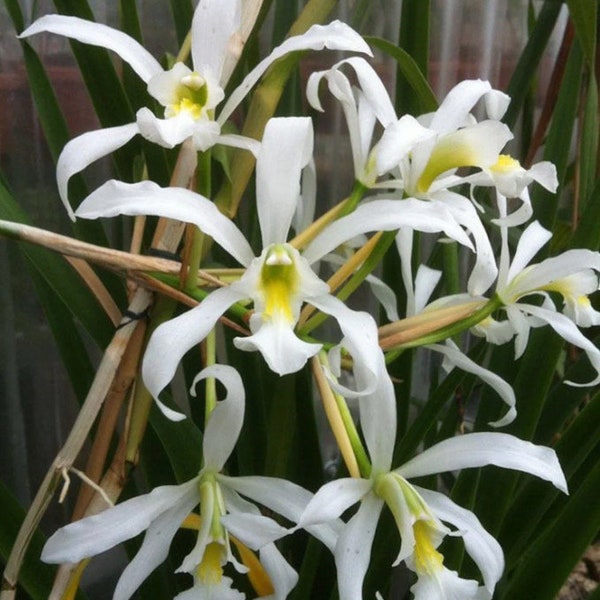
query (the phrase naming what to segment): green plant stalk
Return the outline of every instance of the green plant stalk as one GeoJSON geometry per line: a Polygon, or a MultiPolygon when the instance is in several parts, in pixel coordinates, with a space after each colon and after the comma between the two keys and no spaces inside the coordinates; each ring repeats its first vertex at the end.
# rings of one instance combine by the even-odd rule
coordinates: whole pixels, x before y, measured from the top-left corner
{"type": "Polygon", "coordinates": [[[372,467],[365,449],[360,438],[359,434],[345,399],[342,395],[334,391],[333,393],[339,413],[341,417],[346,430],[354,453],[362,476],[366,478],[370,476],[372,467]]]}
{"type": "MultiPolygon", "coordinates": [[[[210,416],[217,404],[216,383],[215,378],[206,378],[205,391],[206,396],[205,405],[205,424],[207,424],[210,416]]],[[[205,340],[206,358],[205,362],[207,367],[216,363],[216,336],[215,329],[212,329],[205,340]]]]}
{"type": "Polygon", "coordinates": [[[443,327],[438,330],[415,339],[409,342],[399,344],[397,348],[389,351],[386,355],[386,363],[392,362],[406,349],[413,348],[436,343],[455,336],[469,329],[482,321],[503,306],[503,302],[498,295],[494,294],[492,298],[487,301],[487,303],[468,317],[450,325],[443,327]]]}
{"type": "MultiPolygon", "coordinates": [[[[209,245],[204,243],[206,235],[200,230],[194,226],[188,265],[188,270],[185,281],[185,287],[187,290],[196,288],[198,285],[198,274],[201,262],[205,254],[209,250],[209,245]]],[[[199,193],[207,198],[210,198],[211,192],[211,155],[210,151],[198,153],[198,165],[197,169],[198,183],[198,189],[199,193]]]]}

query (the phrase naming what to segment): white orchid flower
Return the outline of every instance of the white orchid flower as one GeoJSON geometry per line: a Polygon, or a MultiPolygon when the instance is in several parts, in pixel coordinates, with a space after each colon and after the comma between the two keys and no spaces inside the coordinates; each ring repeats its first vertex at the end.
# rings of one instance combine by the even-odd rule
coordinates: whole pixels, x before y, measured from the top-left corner
{"type": "Polygon", "coordinates": [[[531,183],[536,182],[552,193],[556,192],[558,185],[557,173],[554,165],[547,161],[538,162],[526,170],[518,161],[509,155],[501,154],[493,165],[464,179],[473,187],[494,187],[496,191],[500,217],[491,221],[496,224],[505,227],[512,227],[523,224],[530,219],[533,213],[528,187],[531,183]],[[507,215],[506,204],[506,198],[517,198],[521,201],[521,205],[511,213],[507,215]]]}
{"type": "MultiPolygon", "coordinates": [[[[329,226],[301,254],[286,241],[300,193],[300,174],[312,155],[313,135],[310,118],[291,117],[270,120],[266,128],[256,166],[257,209],[264,249],[257,258],[247,241],[231,220],[222,214],[210,200],[183,188],[162,188],[151,182],[132,184],[110,181],[91,194],[77,210],[76,216],[86,218],[148,214],[194,223],[247,269],[240,280],[213,292],[196,307],[157,328],[148,345],[143,364],[143,379],[155,399],[172,378],[182,356],[208,334],[222,314],[232,305],[240,300],[253,299],[254,313],[250,320],[251,336],[235,338],[234,343],[240,350],[259,350],[271,369],[281,375],[298,371],[321,348],[321,344],[309,343],[298,338],[294,332],[302,303],[306,302],[335,318],[343,334],[345,347],[354,349],[354,367],[371,374],[369,386],[374,386],[374,362],[379,351],[375,321],[367,313],[350,310],[344,303],[330,294],[327,284],[318,278],[310,266],[349,238],[361,233],[405,226],[428,232],[443,232],[470,248],[470,240],[445,211],[433,210],[429,202],[371,202],[329,226]]],[[[177,415],[162,407],[173,418],[177,415]]],[[[353,393],[344,387],[344,394],[353,393]]]]}
{"type": "Polygon", "coordinates": [[[592,307],[588,295],[598,290],[598,274],[600,270],[600,253],[583,249],[570,250],[535,264],[529,264],[538,251],[550,240],[552,234],[535,221],[526,228],[520,238],[511,263],[509,255],[506,229],[502,228],[503,239],[496,293],[502,302],[507,321],[496,321],[490,317],[474,328],[475,333],[483,334],[492,343],[501,344],[515,337],[515,357],[520,357],[526,348],[531,328],[549,325],[566,341],[584,350],[598,376],[588,383],[582,384],[569,381],[569,385],[597,385],[600,381],[600,350],[577,328],[600,324],[600,313],[592,307]],[[562,296],[564,305],[563,313],[558,312],[548,292],[556,292],[562,296]],[[542,296],[542,306],[528,302],[527,297],[542,296]]]}
{"type": "Polygon", "coordinates": [[[382,367],[378,388],[373,395],[359,398],[360,423],[372,463],[370,477],[338,479],[324,485],[309,503],[299,522],[299,527],[325,523],[337,518],[354,504],[361,503],[340,534],[334,551],[340,600],[352,600],[362,597],[363,580],[370,561],[370,551],[379,518],[385,504],[391,510],[401,538],[400,549],[395,564],[405,561],[408,567],[416,573],[417,580],[411,589],[416,600],[467,600],[471,598],[491,598],[504,567],[503,553],[495,539],[487,533],[473,513],[457,505],[441,493],[421,488],[408,482],[413,478],[462,469],[493,465],[529,473],[552,483],[560,490],[567,492],[566,482],[554,451],[501,433],[473,433],[449,439],[434,445],[396,469],[390,469],[396,433],[396,410],[392,383],[382,367]],[[473,580],[464,580],[443,565],[443,556],[437,549],[445,535],[462,536],[466,550],[480,570],[484,586],[473,580]],[[454,526],[457,530],[451,531],[444,523],[454,526]]]}
{"type": "Polygon", "coordinates": [[[142,108],[137,113],[135,123],[85,133],[71,141],[63,149],[57,165],[57,178],[60,196],[72,219],[73,213],[68,201],[68,182],[71,176],[87,167],[91,163],[121,147],[137,134],[164,147],[171,148],[189,139],[196,150],[206,150],[217,143],[244,148],[257,153],[258,145],[256,141],[237,135],[221,134],[221,128],[239,104],[272,63],[288,53],[297,51],[330,49],[373,54],[360,35],[342,22],[335,21],[326,26],[314,25],[304,34],[289,38],[276,48],[252,70],[232,93],[215,117],[216,108],[225,98],[224,89],[232,70],[228,57],[228,46],[234,41],[241,24],[241,0],[200,0],[194,14],[191,33],[192,68],[178,62],[166,72],[155,58],[135,40],[124,33],[104,25],[69,16],[46,15],[36,21],[22,33],[20,37],[28,37],[43,32],[59,34],[87,44],[103,47],[113,51],[125,61],[148,86],[148,91],[164,108],[164,118],[159,118],[148,108],[142,108]]]}
{"type": "Polygon", "coordinates": [[[384,85],[372,67],[362,58],[356,57],[340,62],[329,70],[312,74],[307,86],[307,97],[312,106],[323,111],[318,94],[320,80],[326,79],[333,94],[342,104],[348,125],[354,161],[355,178],[365,187],[398,188],[406,196],[444,204],[456,222],[470,231],[476,245],[476,261],[473,273],[469,281],[469,290],[474,294],[483,294],[495,280],[497,273],[493,250],[473,202],[450,189],[466,182],[465,178],[454,174],[459,167],[478,167],[485,170],[498,162],[500,152],[512,135],[508,127],[498,121],[508,106],[508,97],[482,81],[464,81],[451,90],[436,112],[417,119],[407,114],[398,120],[384,85]],[[473,107],[483,98],[489,119],[478,124],[470,113],[473,107]],[[350,65],[356,73],[359,87],[353,87],[340,67],[350,65]],[[378,121],[384,129],[380,141],[374,144],[372,139],[375,125],[378,121]],[[393,172],[399,178],[376,181],[379,176],[393,172]]]}
{"type": "MultiPolygon", "coordinates": [[[[226,398],[218,402],[208,421],[203,437],[203,467],[197,477],[183,484],[158,487],[149,493],[126,501],[98,514],[70,524],[56,531],[43,547],[42,560],[51,563],[75,563],[98,554],[146,531],[141,548],[123,572],[115,589],[113,600],[128,600],[152,571],[166,559],[171,541],[193,509],[200,504],[200,514],[197,543],[176,571],[190,573],[194,578],[193,588],[178,595],[176,599],[203,598],[244,599],[245,595],[231,588],[232,580],[223,574],[224,568],[230,562],[238,572],[245,573],[248,569],[235,557],[231,545],[240,543],[259,552],[260,561],[270,580],[274,591],[268,598],[275,600],[284,600],[297,582],[297,575],[272,543],[288,531],[273,520],[262,515],[257,507],[241,496],[249,498],[296,523],[313,494],[286,480],[264,477],[230,477],[221,473],[236,443],[243,423],[245,400],[243,386],[238,373],[230,366],[214,365],[203,370],[194,381],[192,391],[199,380],[214,377],[221,381],[227,392],[226,398]]],[[[310,532],[333,550],[340,523],[330,527],[317,527],[310,532]]]]}

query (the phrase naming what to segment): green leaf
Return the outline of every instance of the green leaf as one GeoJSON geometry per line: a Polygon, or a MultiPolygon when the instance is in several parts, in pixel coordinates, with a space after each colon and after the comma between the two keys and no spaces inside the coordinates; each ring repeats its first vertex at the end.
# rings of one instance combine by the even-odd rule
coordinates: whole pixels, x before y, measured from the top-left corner
{"type": "Polygon", "coordinates": [[[600,530],[600,502],[598,502],[598,490],[600,490],[600,461],[594,466],[559,514],[554,524],[537,539],[526,554],[522,556],[517,569],[506,588],[500,590],[499,599],[531,598],[548,599],[554,598],[574,566],[600,530]]]}
{"type": "Polygon", "coordinates": [[[180,46],[182,45],[189,30],[190,30],[193,14],[193,8],[191,0],[171,0],[170,2],[171,10],[173,15],[178,42],[180,46]]]}
{"type": "MultiPolygon", "coordinates": [[[[28,244],[21,244],[21,250],[47,284],[60,299],[76,319],[80,321],[96,342],[102,348],[108,344],[112,336],[114,326],[91,292],[77,274],[62,257],[46,249],[28,244]]],[[[27,216],[18,205],[0,180],[0,219],[29,224],[29,220],[27,216]]]]}
{"type": "MultiPolygon", "coordinates": [[[[564,501],[564,495],[546,482],[538,480],[530,480],[523,486],[513,500],[502,529],[499,539],[504,550],[508,567],[517,564],[530,543],[538,536],[547,512],[553,502],[557,499],[564,501]]],[[[577,416],[559,440],[555,447],[559,460],[567,479],[571,480],[573,476],[594,449],[600,442],[600,430],[597,425],[600,421],[600,393],[597,393],[594,397],[577,416]]]]}
{"type": "Polygon", "coordinates": [[[154,406],[150,412],[149,421],[159,439],[168,458],[178,483],[182,483],[191,479],[197,475],[200,469],[202,460],[202,434],[198,428],[191,419],[186,419],[180,422],[173,422],[168,419],[154,406]]]}
{"type": "Polygon", "coordinates": [[[579,193],[580,203],[584,210],[587,207],[590,194],[594,187],[596,180],[596,171],[597,163],[599,134],[598,136],[599,120],[598,89],[596,79],[592,73],[588,82],[587,80],[587,93],[584,106],[583,121],[581,129],[581,138],[579,150],[579,159],[578,163],[579,171],[578,177],[579,193]]]}
{"type": "MultiPolygon", "coordinates": [[[[40,562],[39,558],[45,539],[41,533],[35,532],[33,536],[20,573],[19,582],[32,600],[46,600],[52,587],[55,568],[40,562]]],[[[0,479],[0,505],[2,509],[0,513],[0,554],[4,562],[7,560],[21,524],[25,516],[25,512],[18,502],[0,479]]]]}
{"type": "MultiPolygon", "coordinates": [[[[420,73],[427,79],[429,59],[430,5],[430,0],[404,0],[402,4],[398,47],[403,49],[413,60],[420,73]]],[[[411,92],[413,88],[411,81],[405,74],[402,66],[399,61],[396,80],[396,109],[399,114],[409,114],[416,115],[433,109],[424,108],[422,99],[414,96],[411,92]]]]}
{"type": "MultiPolygon", "coordinates": [[[[572,91],[580,89],[582,73],[583,59],[581,48],[575,39],[571,49],[564,74],[560,84],[560,88],[550,127],[548,133],[544,153],[544,159],[554,162],[561,191],[566,183],[570,148],[564,141],[571,137],[578,114],[579,94],[572,91]]],[[[535,218],[546,228],[552,230],[555,222],[560,194],[556,194],[537,186],[532,193],[532,202],[535,218]]]]}
{"type": "Polygon", "coordinates": [[[536,71],[552,34],[562,7],[562,2],[546,1],[543,5],[524,49],[505,92],[511,97],[510,105],[503,120],[510,128],[514,127],[520,110],[531,88],[532,76],[536,71]]]}
{"type": "Polygon", "coordinates": [[[365,40],[371,45],[387,54],[394,59],[397,63],[399,71],[406,80],[410,88],[415,93],[419,108],[418,113],[435,111],[438,106],[438,102],[432,90],[423,73],[416,62],[407,52],[388,41],[377,37],[366,36],[365,40]]]}
{"type": "Polygon", "coordinates": [[[574,24],[576,34],[582,47],[587,60],[592,68],[595,62],[596,42],[598,16],[598,6],[597,2],[588,0],[566,0],[568,5],[571,18],[574,24]]]}

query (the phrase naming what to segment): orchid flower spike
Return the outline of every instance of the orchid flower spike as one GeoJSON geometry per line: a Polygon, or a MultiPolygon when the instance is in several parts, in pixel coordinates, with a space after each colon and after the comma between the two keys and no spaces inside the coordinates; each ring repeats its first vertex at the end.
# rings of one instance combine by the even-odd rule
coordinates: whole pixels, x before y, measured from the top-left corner
{"type": "Polygon", "coordinates": [[[310,501],[299,522],[299,526],[310,526],[336,519],[353,505],[359,503],[359,507],[340,533],[334,552],[340,600],[353,600],[363,597],[362,589],[364,577],[370,561],[370,551],[380,515],[385,504],[390,509],[400,533],[400,548],[395,565],[403,561],[416,575],[416,581],[411,589],[416,600],[446,600],[491,599],[504,567],[503,553],[497,541],[486,531],[473,513],[457,505],[442,493],[422,488],[410,483],[409,479],[456,470],[493,465],[529,473],[550,482],[566,494],[566,482],[554,451],[501,433],[472,433],[445,440],[429,448],[400,467],[391,470],[391,463],[396,434],[395,398],[391,381],[382,368],[378,389],[373,395],[359,398],[360,423],[372,463],[371,474],[362,478],[343,478],[325,484],[310,501]],[[466,551],[480,570],[483,586],[477,580],[466,580],[444,566],[444,557],[437,549],[446,535],[462,537],[466,551]],[[452,531],[445,523],[457,528],[452,531]]]}
{"type": "MultiPolygon", "coordinates": [[[[313,133],[310,118],[290,117],[270,120],[266,127],[256,167],[257,209],[264,248],[257,258],[240,230],[206,198],[183,188],[162,188],[151,182],[132,184],[110,181],[91,194],[76,211],[77,217],[88,218],[108,217],[120,214],[161,216],[195,224],[247,269],[240,280],[214,291],[196,307],[158,327],[151,338],[144,357],[143,376],[146,385],[155,398],[172,378],[183,354],[204,339],[224,312],[237,301],[253,299],[254,313],[249,321],[252,335],[234,339],[235,346],[244,351],[258,350],[273,371],[281,375],[298,371],[321,348],[321,344],[304,341],[294,333],[302,303],[307,302],[336,320],[344,337],[343,345],[353,351],[354,368],[371,374],[367,389],[354,391],[340,387],[340,391],[348,395],[371,392],[375,384],[374,364],[380,352],[375,321],[367,313],[354,311],[329,293],[329,287],[311,270],[311,265],[348,239],[365,232],[408,227],[427,232],[442,232],[470,248],[469,238],[444,210],[434,210],[429,203],[417,201],[369,203],[329,226],[301,254],[286,241],[300,193],[300,175],[312,155],[313,133]]],[[[160,405],[172,419],[178,414],[160,405]]]]}
{"type": "Polygon", "coordinates": [[[148,93],[164,107],[164,114],[157,118],[149,108],[142,108],[137,113],[135,123],[85,133],[69,142],[62,151],[57,166],[57,180],[61,198],[71,218],[75,218],[67,198],[69,178],[100,158],[120,148],[137,134],[167,149],[191,139],[194,149],[203,151],[218,143],[247,149],[256,154],[259,144],[254,140],[237,135],[221,134],[221,128],[239,104],[272,63],[290,52],[328,49],[373,54],[359,34],[343,23],[335,21],[326,26],[314,25],[304,34],[290,37],[277,47],[250,72],[233,92],[216,115],[218,105],[225,99],[224,88],[231,74],[231,47],[236,45],[236,37],[241,26],[241,0],[200,0],[194,14],[191,32],[192,68],[178,61],[165,72],[157,60],[134,39],[119,31],[104,25],[69,16],[47,15],[39,18],[19,36],[24,38],[43,32],[50,32],[113,51],[125,61],[148,86],[148,93]]]}
{"type": "MultiPolygon", "coordinates": [[[[130,499],[101,513],[67,525],[53,534],[43,548],[42,560],[51,563],[75,563],[98,554],[146,531],[146,535],[139,551],[123,572],[114,591],[113,600],[128,600],[152,571],[167,558],[171,541],[196,505],[200,505],[199,529],[196,543],[177,571],[192,574],[193,588],[176,596],[177,600],[193,598],[218,598],[228,600],[242,600],[246,595],[231,588],[232,579],[224,575],[224,568],[230,563],[237,572],[244,573],[248,570],[232,551],[232,541],[258,551],[260,560],[272,586],[271,600],[284,600],[297,582],[297,574],[283,557],[273,542],[286,534],[287,530],[272,519],[261,515],[259,508],[241,496],[249,498],[295,523],[312,496],[308,491],[286,480],[264,477],[232,477],[224,475],[222,471],[237,441],[243,423],[245,400],[241,379],[234,368],[223,365],[214,365],[203,370],[194,381],[191,392],[199,380],[211,377],[218,378],[227,390],[226,398],[218,402],[208,421],[203,438],[203,466],[197,477],[183,484],[158,487],[147,494],[130,499]]],[[[310,532],[333,550],[340,522],[332,527],[318,526],[310,532]]]]}

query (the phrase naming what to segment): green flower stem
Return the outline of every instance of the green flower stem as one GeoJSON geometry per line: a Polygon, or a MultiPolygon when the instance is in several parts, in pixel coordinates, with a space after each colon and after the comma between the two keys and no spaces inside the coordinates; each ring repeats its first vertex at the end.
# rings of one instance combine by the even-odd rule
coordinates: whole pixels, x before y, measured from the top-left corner
{"type": "Polygon", "coordinates": [[[446,287],[446,295],[452,295],[460,293],[460,280],[458,254],[458,249],[456,241],[444,245],[443,248],[444,280],[446,287]]]}
{"type": "MultiPolygon", "coordinates": [[[[188,271],[186,276],[185,285],[185,289],[193,289],[197,287],[198,283],[198,272],[202,258],[208,250],[208,245],[204,244],[205,236],[197,227],[194,227],[188,263],[188,271]]],[[[209,199],[211,192],[211,155],[210,151],[198,153],[198,166],[197,170],[198,180],[198,192],[209,199]]]]}
{"type": "Polygon", "coordinates": [[[406,349],[432,344],[442,341],[455,336],[467,330],[481,322],[503,306],[503,302],[496,293],[484,305],[470,316],[449,325],[443,327],[431,333],[426,334],[408,342],[400,344],[395,348],[386,354],[386,362],[388,364],[394,360],[406,349]]]}
{"type": "Polygon", "coordinates": [[[333,393],[339,413],[341,417],[348,436],[362,476],[368,478],[371,472],[371,465],[367,454],[362,443],[346,401],[342,395],[334,391],[333,393]]]}
{"type": "MultiPolygon", "coordinates": [[[[206,379],[205,388],[205,394],[206,398],[205,403],[205,424],[207,424],[210,416],[217,403],[216,386],[216,382],[215,378],[211,377],[206,379]]],[[[205,366],[209,366],[216,363],[216,338],[215,329],[212,329],[205,340],[205,347],[206,353],[205,362],[205,366]]]]}
{"type": "Polygon", "coordinates": [[[329,365],[326,352],[322,349],[318,355],[311,359],[312,370],[317,387],[318,387],[324,410],[339,449],[350,475],[355,478],[368,475],[372,469],[366,452],[357,431],[353,420],[344,398],[333,390],[325,374],[325,370],[329,371],[329,365]]]}

